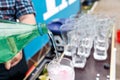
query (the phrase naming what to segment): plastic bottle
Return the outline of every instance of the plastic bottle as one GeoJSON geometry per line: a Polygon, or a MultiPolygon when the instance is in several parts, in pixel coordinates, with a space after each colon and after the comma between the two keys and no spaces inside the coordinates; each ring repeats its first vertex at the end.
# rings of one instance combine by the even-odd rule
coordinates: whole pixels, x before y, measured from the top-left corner
{"type": "Polygon", "coordinates": [[[48,33],[48,28],[47,30],[46,24],[42,23],[37,25],[31,25],[25,24],[14,22],[2,20],[0,20],[0,63],[6,62],[7,61],[11,59],[21,50],[32,40],[38,36],[41,36],[48,33]]]}

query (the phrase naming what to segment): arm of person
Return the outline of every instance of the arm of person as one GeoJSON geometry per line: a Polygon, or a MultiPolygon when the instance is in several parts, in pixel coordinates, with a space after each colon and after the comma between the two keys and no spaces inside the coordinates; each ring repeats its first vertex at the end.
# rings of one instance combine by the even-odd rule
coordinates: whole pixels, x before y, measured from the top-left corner
{"type": "Polygon", "coordinates": [[[19,19],[19,20],[21,23],[30,24],[36,24],[36,22],[34,14],[28,14],[21,16],[19,19]]]}

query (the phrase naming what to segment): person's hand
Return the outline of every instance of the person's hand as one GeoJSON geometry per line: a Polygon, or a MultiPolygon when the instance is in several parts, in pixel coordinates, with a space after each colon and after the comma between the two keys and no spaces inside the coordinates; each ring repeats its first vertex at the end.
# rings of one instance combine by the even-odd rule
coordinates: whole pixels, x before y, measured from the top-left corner
{"type": "Polygon", "coordinates": [[[12,59],[5,63],[5,67],[8,71],[11,67],[13,67],[19,63],[22,58],[23,54],[22,56],[22,51],[21,51],[17,54],[16,55],[13,59],[12,59]]]}

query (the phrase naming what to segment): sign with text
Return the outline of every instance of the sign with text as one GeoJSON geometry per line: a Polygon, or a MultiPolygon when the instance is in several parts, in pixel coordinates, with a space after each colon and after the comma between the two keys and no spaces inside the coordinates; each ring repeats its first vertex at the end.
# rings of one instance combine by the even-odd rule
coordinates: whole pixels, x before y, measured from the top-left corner
{"type": "Polygon", "coordinates": [[[77,13],[80,9],[80,0],[32,0],[33,2],[36,13],[36,20],[38,23],[41,22],[49,22],[54,19],[57,18],[66,18],[73,14],[77,14],[77,13]]]}

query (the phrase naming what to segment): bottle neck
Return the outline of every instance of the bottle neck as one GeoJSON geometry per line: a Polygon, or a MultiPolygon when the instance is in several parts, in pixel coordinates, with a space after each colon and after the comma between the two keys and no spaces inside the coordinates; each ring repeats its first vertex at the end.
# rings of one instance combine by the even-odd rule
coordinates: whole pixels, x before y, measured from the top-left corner
{"type": "Polygon", "coordinates": [[[47,34],[48,33],[48,29],[46,24],[44,23],[39,24],[37,25],[39,33],[42,35],[47,34]]]}

